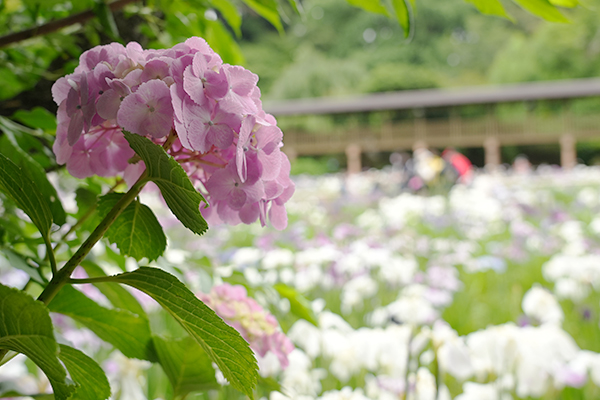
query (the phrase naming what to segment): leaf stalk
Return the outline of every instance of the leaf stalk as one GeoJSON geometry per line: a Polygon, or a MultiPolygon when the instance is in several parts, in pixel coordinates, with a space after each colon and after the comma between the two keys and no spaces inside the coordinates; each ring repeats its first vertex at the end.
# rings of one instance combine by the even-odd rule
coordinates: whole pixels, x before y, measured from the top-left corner
{"type": "Polygon", "coordinates": [[[53,277],[49,283],[37,299],[47,305],[48,305],[61,288],[68,283],[71,275],[75,268],[84,260],[95,244],[99,241],[121,213],[138,195],[148,181],[146,170],[131,188],[109,212],[72,257],[67,262],[53,277]]]}

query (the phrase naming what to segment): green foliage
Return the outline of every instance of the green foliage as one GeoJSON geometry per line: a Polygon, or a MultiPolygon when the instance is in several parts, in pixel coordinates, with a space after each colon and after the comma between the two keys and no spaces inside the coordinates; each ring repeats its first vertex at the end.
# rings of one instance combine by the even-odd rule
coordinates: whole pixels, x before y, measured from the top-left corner
{"type": "Polygon", "coordinates": [[[147,319],[136,315],[127,310],[109,309],[101,306],[71,286],[65,286],[53,299],[48,306],[51,311],[67,315],[93,331],[99,338],[113,345],[127,357],[145,360],[154,361],[155,357],[149,325],[147,319]]]}
{"type": "Polygon", "coordinates": [[[338,171],[339,163],[337,159],[328,157],[322,157],[318,158],[310,157],[299,157],[291,162],[291,175],[298,175],[302,174],[315,175],[321,175],[338,171]]]}
{"type": "MultiPolygon", "coordinates": [[[[38,269],[33,267],[29,265],[25,259],[21,255],[10,249],[6,248],[0,248],[0,253],[3,257],[3,258],[9,266],[23,271],[27,273],[32,280],[40,284],[44,284],[46,280],[40,273],[38,269]]],[[[0,265],[2,261],[0,258],[0,265]]]]}
{"type": "Polygon", "coordinates": [[[308,300],[293,288],[282,283],[278,283],[273,286],[280,296],[288,300],[290,304],[290,310],[292,313],[300,318],[304,319],[318,327],[318,323],[313,311],[308,300]]]}
{"type": "Polygon", "coordinates": [[[511,19],[510,18],[504,9],[502,3],[498,0],[465,0],[468,2],[474,4],[481,13],[488,15],[493,15],[502,17],[511,19]]]}
{"type": "Polygon", "coordinates": [[[57,126],[56,116],[45,109],[41,107],[35,107],[31,110],[19,110],[13,114],[13,118],[18,121],[32,128],[37,128],[41,129],[45,131],[51,131],[56,130],[57,126]]]}
{"type": "MultiPolygon", "coordinates": [[[[0,153],[0,190],[13,200],[17,206],[23,210],[31,219],[45,239],[48,239],[52,222],[52,215],[48,203],[34,182],[28,177],[34,174],[27,174],[20,168],[4,155],[0,153]]],[[[28,167],[25,163],[24,167],[28,167]]]]}
{"type": "Polygon", "coordinates": [[[388,11],[379,1],[369,0],[347,0],[347,2],[353,6],[358,7],[364,10],[369,12],[383,15],[388,16],[388,11]]]}
{"type": "Polygon", "coordinates": [[[526,10],[533,14],[552,22],[568,22],[568,19],[563,16],[548,0],[513,0],[518,4],[526,10]]]}
{"type": "Polygon", "coordinates": [[[256,12],[261,16],[271,23],[280,33],[284,33],[283,27],[279,15],[278,9],[278,5],[276,0],[242,0],[245,4],[256,12]]]}
{"type": "Polygon", "coordinates": [[[0,285],[0,320],[5,321],[0,327],[0,349],[7,349],[24,354],[43,370],[53,387],[56,400],[67,400],[77,388],[74,384],[68,381],[66,373],[58,358],[58,346],[55,340],[48,310],[42,303],[36,301],[28,295],[18,290],[0,285]]]}
{"type": "Polygon", "coordinates": [[[154,336],[154,343],[159,361],[172,386],[174,396],[184,398],[190,393],[215,389],[219,387],[215,377],[215,371],[212,366],[210,358],[194,340],[190,337],[174,340],[170,339],[168,340],[154,336]]]}
{"type": "Polygon", "coordinates": [[[488,73],[490,80],[495,83],[504,83],[593,77],[597,76],[597,72],[600,67],[600,58],[598,57],[597,14],[588,10],[577,10],[570,15],[575,22],[571,24],[543,24],[531,35],[525,35],[521,33],[512,35],[507,42],[496,55],[488,73]]]}
{"type": "Polygon", "coordinates": [[[149,139],[124,131],[125,136],[133,150],[139,155],[146,165],[149,180],[153,181],[158,186],[165,201],[173,213],[183,224],[187,228],[199,235],[203,234],[209,227],[199,211],[200,203],[206,201],[202,196],[193,186],[183,168],[171,157],[166,153],[162,147],[153,143],[149,139]]]}
{"type": "MultiPolygon", "coordinates": [[[[115,243],[123,255],[131,256],[137,260],[147,257],[151,261],[156,259],[163,254],[166,248],[167,242],[162,228],[151,209],[137,201],[132,201],[114,222],[104,236],[112,243],[115,243]]],[[[111,210],[124,195],[119,193],[110,193],[100,198],[98,209],[100,216],[103,217],[111,210]]]]}
{"type": "MultiPolygon", "coordinates": [[[[148,318],[145,311],[133,295],[128,291],[119,285],[115,285],[110,283],[98,282],[93,285],[99,289],[102,294],[106,297],[115,308],[129,311],[141,318],[147,320],[148,318]]],[[[102,277],[107,277],[101,267],[88,260],[84,260],[81,265],[85,270],[89,277],[93,278],[102,277]]]]}
{"type": "Polygon", "coordinates": [[[120,35],[113,15],[110,9],[106,0],[94,0],[94,4],[93,11],[101,25],[105,34],[113,40],[115,41],[119,41],[120,35]]]}
{"type": "Polygon", "coordinates": [[[370,73],[368,78],[363,81],[363,87],[365,92],[380,92],[402,90],[412,90],[432,88],[436,88],[440,86],[440,78],[438,78],[436,72],[432,71],[427,68],[415,68],[410,65],[402,63],[383,63],[373,68],[370,73]]]}
{"type": "Polygon", "coordinates": [[[252,398],[257,379],[257,365],[252,351],[237,331],[228,325],[200,300],[175,277],[159,269],[143,267],[135,271],[110,277],[111,281],[122,283],[131,286],[144,292],[153,298],[178,321],[216,364],[233,387],[252,398]]]}
{"type": "Polygon", "coordinates": [[[71,399],[76,400],[107,400],[111,393],[110,386],[102,368],[91,358],[86,355],[82,352],[69,346],[61,344],[60,349],[59,357],[66,367],[71,377],[79,386],[75,394],[71,399]]]}
{"type": "MultiPolygon", "coordinates": [[[[40,164],[31,157],[28,153],[21,149],[17,140],[17,136],[30,135],[27,129],[5,118],[0,117],[0,128],[3,134],[0,138],[0,145],[1,153],[8,157],[14,163],[25,173],[30,180],[34,182],[45,201],[48,205],[52,214],[53,222],[59,225],[63,225],[66,221],[66,215],[56,191],[56,190],[48,180],[45,171],[40,164]]],[[[43,117],[37,120],[34,118],[33,123],[40,123],[44,125],[50,126],[50,121],[40,121],[43,117]]],[[[35,115],[41,114],[38,111],[35,115]]]]}

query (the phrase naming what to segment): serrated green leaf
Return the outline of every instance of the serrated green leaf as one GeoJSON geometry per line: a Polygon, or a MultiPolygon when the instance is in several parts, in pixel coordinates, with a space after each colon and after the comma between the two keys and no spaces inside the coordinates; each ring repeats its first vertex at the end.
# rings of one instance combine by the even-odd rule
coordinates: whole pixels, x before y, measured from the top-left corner
{"type": "Polygon", "coordinates": [[[57,293],[48,306],[50,311],[69,316],[94,332],[98,337],[119,349],[125,356],[144,360],[155,361],[155,357],[149,325],[147,320],[138,316],[127,310],[108,309],[99,305],[79,291],[70,286],[65,286],[57,293]]]}
{"type": "Polygon", "coordinates": [[[506,12],[500,0],[465,0],[465,1],[474,5],[482,14],[489,15],[493,15],[502,17],[513,20],[506,12]]]}
{"type": "Polygon", "coordinates": [[[268,21],[277,29],[280,34],[283,34],[284,32],[283,26],[281,22],[278,10],[278,5],[276,0],[242,0],[244,3],[262,17],[268,21]]]}
{"type": "Polygon", "coordinates": [[[158,337],[154,337],[154,343],[159,361],[172,386],[174,396],[184,398],[189,393],[219,388],[219,385],[216,380],[215,373],[211,360],[206,353],[195,340],[190,337],[182,338],[184,339],[169,340],[158,337]]]}
{"type": "Polygon", "coordinates": [[[219,11],[227,23],[232,29],[237,37],[241,37],[241,27],[242,19],[240,14],[236,7],[232,3],[227,0],[213,0],[209,3],[219,11]]]}
{"type": "Polygon", "coordinates": [[[228,325],[211,309],[201,301],[174,276],[162,270],[155,268],[144,267],[134,271],[110,277],[111,281],[123,283],[138,289],[151,296],[183,326],[193,339],[197,341],[215,364],[216,363],[223,374],[233,387],[252,398],[257,379],[257,366],[255,357],[248,344],[235,329],[228,325]]]}
{"type": "Polygon", "coordinates": [[[158,186],[165,201],[173,213],[188,229],[197,234],[201,235],[208,229],[208,225],[199,211],[200,203],[205,201],[203,197],[193,186],[183,168],[171,157],[165,151],[162,147],[153,143],[147,138],[124,131],[125,137],[134,151],[141,157],[147,168],[149,179],[158,186]]]}
{"type": "Polygon", "coordinates": [[[60,349],[59,357],[66,367],[71,377],[80,386],[71,398],[73,400],[106,400],[110,396],[111,392],[107,377],[101,367],[92,359],[80,351],[69,346],[61,344],[60,349]]]}
{"type": "Polygon", "coordinates": [[[4,134],[0,138],[0,145],[1,153],[22,169],[29,179],[33,181],[48,204],[54,221],[58,225],[63,225],[66,221],[66,214],[63,208],[55,188],[49,181],[45,171],[40,164],[33,159],[29,154],[20,148],[15,136],[15,132],[8,127],[7,120],[1,117],[0,126],[4,134]]]}
{"type": "Polygon", "coordinates": [[[407,4],[405,0],[391,0],[392,5],[397,19],[400,24],[403,28],[405,37],[408,37],[410,34],[411,26],[410,11],[407,4]]]}
{"type": "Polygon", "coordinates": [[[551,22],[570,22],[565,16],[560,13],[561,12],[547,0],[512,0],[516,3],[529,12],[551,22]]]}
{"type": "Polygon", "coordinates": [[[366,11],[387,16],[389,16],[388,10],[377,0],[346,0],[351,5],[360,8],[366,11]]]}
{"type": "Polygon", "coordinates": [[[16,120],[32,128],[38,128],[47,131],[53,131],[57,129],[57,124],[56,115],[50,112],[44,108],[38,106],[33,108],[32,110],[19,110],[14,113],[12,117],[16,120]]]}
{"type": "MultiPolygon", "coordinates": [[[[139,317],[148,320],[147,314],[138,301],[131,293],[121,286],[110,283],[94,283],[94,286],[98,288],[107,298],[115,308],[130,311],[139,317]]],[[[101,277],[106,277],[106,275],[100,266],[88,260],[84,260],[80,265],[83,267],[90,278],[101,277]]]]}
{"type": "Polygon", "coordinates": [[[290,303],[290,311],[295,315],[311,323],[316,326],[318,326],[318,322],[308,300],[293,288],[282,283],[278,283],[273,286],[280,296],[287,299],[290,303]]]}
{"type": "Polygon", "coordinates": [[[48,203],[37,187],[27,175],[20,168],[4,155],[0,153],[0,189],[21,209],[27,214],[38,229],[44,238],[48,239],[52,221],[52,215],[48,203]]]}
{"type": "MultiPolygon", "coordinates": [[[[133,257],[137,260],[147,257],[150,261],[155,260],[164,253],[167,244],[166,237],[160,224],[151,209],[138,201],[134,201],[127,206],[110,227],[104,236],[112,243],[115,243],[121,252],[121,254],[133,257]]],[[[100,198],[98,206],[98,213],[103,218],[118,202],[125,195],[120,193],[110,193],[100,198]]]]}
{"type": "Polygon", "coordinates": [[[31,359],[47,376],[52,386],[56,400],[67,400],[75,390],[77,386],[67,381],[66,372],[58,358],[58,346],[54,337],[52,323],[48,311],[44,304],[35,300],[28,295],[20,291],[0,284],[0,321],[4,321],[0,326],[0,349],[6,349],[22,353],[31,359]]]}

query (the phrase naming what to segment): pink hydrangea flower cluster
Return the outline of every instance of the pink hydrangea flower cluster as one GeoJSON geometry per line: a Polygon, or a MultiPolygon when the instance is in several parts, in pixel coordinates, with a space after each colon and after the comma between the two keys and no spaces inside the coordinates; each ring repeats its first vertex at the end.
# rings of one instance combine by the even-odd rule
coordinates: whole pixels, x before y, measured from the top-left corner
{"type": "Polygon", "coordinates": [[[279,330],[277,322],[273,315],[264,310],[254,299],[247,297],[246,289],[240,285],[223,284],[213,287],[209,294],[200,294],[199,298],[209,306],[230,325],[238,331],[250,345],[252,349],[262,357],[271,352],[276,355],[282,368],[289,366],[288,355],[295,347],[285,334],[279,330]]]}
{"type": "Polygon", "coordinates": [[[294,192],[294,183],[289,179],[290,162],[281,150],[283,136],[274,117],[263,112],[257,76],[242,67],[225,64],[203,39],[194,37],[169,49],[159,50],[145,50],[134,41],[124,46],[116,43],[96,47],[84,53],[74,73],[59,79],[52,88],[53,99],[58,105],[58,124],[56,140],[53,147],[59,164],[64,164],[73,176],[80,178],[96,175],[105,177],[118,175],[133,176],[141,174],[144,167],[142,162],[132,165],[128,161],[135,155],[122,134],[122,129],[150,138],[157,144],[163,144],[169,135],[177,136],[168,151],[183,167],[195,183],[201,183],[208,193],[207,200],[211,206],[202,211],[210,222],[251,223],[259,219],[263,225],[269,220],[276,229],[283,229],[288,223],[284,204],[294,192]]]}

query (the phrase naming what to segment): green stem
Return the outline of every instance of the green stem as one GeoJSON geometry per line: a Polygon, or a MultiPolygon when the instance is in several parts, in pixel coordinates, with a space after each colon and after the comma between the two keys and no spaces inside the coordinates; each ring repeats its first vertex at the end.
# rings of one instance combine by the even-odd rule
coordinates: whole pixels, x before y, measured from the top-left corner
{"type": "Polygon", "coordinates": [[[101,276],[99,277],[88,278],[74,279],[72,278],[67,281],[67,283],[72,284],[83,284],[94,283],[111,282],[113,281],[113,277],[109,276],[101,276]]]}
{"type": "MultiPolygon", "coordinates": [[[[77,229],[93,214],[97,207],[97,204],[93,204],[86,212],[61,238],[54,248],[55,253],[66,240],[69,235],[77,229]]],[[[118,179],[116,183],[111,187],[107,193],[113,193],[117,186],[123,183],[123,179],[118,179]]]]}
{"type": "Polygon", "coordinates": [[[53,248],[52,249],[52,245],[48,236],[44,236],[44,240],[46,248],[47,256],[50,263],[52,274],[53,276],[57,274],[57,268],[56,261],[53,248]]]}
{"type": "Polygon", "coordinates": [[[103,236],[116,219],[121,213],[137,196],[147,182],[147,172],[144,172],[138,180],[124,196],[120,199],[76,252],[59,271],[55,274],[38,299],[47,305],[64,285],[68,282],[73,271],[83,260],[95,245],[103,236]]]}

